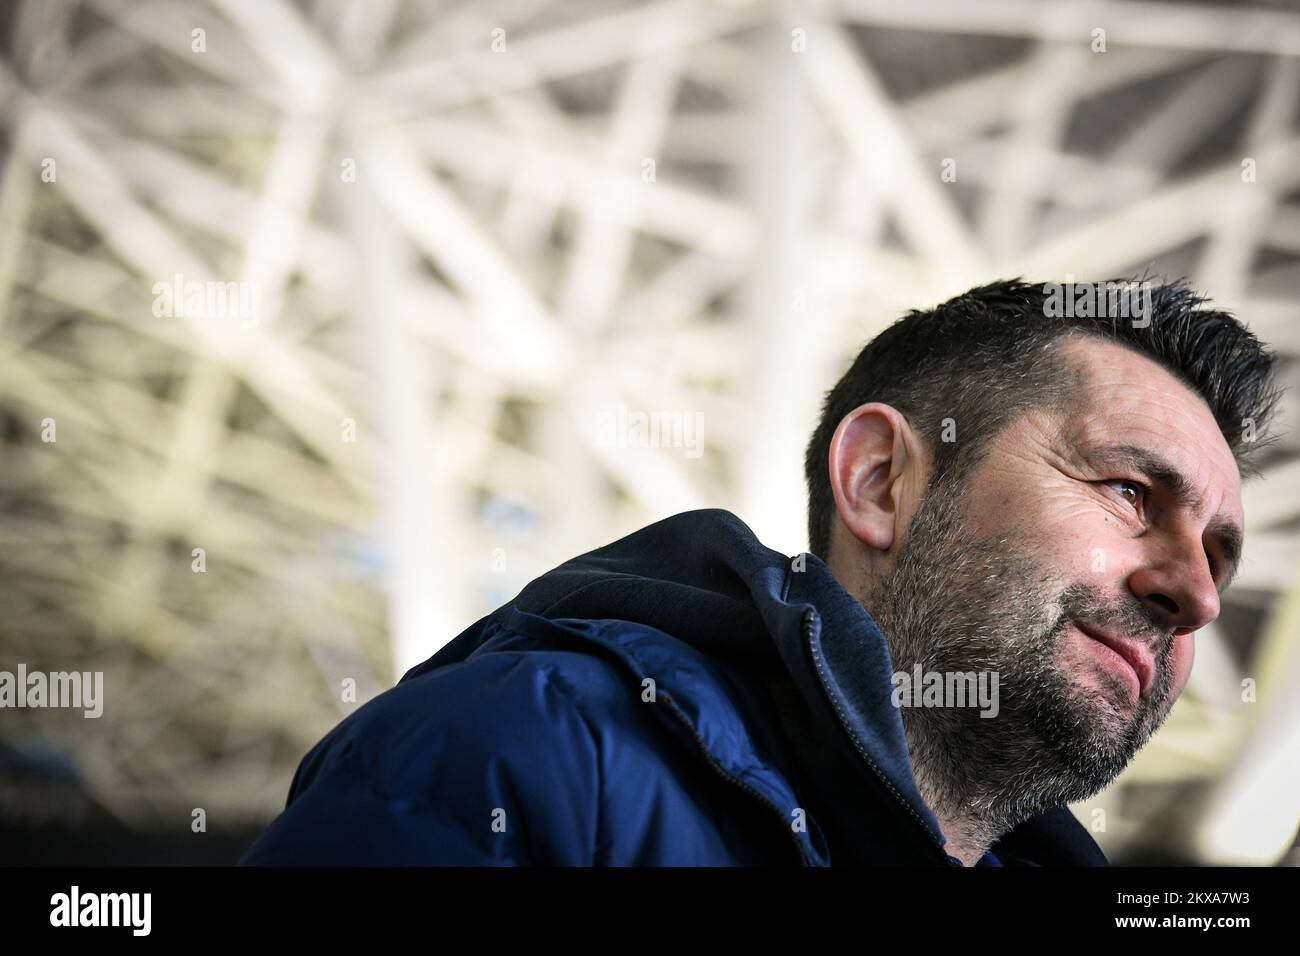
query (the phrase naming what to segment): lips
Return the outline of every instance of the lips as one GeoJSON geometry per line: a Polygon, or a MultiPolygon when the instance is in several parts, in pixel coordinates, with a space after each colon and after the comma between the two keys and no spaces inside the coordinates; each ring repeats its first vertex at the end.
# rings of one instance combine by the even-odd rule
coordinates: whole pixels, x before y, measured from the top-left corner
{"type": "Polygon", "coordinates": [[[1139,695],[1143,697],[1147,696],[1154,670],[1154,661],[1153,656],[1147,646],[1133,639],[1113,636],[1076,622],[1076,625],[1082,633],[1104,645],[1120,655],[1133,669],[1137,676],[1139,684],[1139,695]]]}

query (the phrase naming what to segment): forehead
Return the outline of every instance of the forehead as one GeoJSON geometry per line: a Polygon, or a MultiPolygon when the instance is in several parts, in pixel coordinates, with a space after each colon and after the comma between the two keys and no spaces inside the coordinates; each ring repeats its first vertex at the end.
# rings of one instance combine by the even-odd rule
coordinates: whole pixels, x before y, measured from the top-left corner
{"type": "Polygon", "coordinates": [[[1118,445],[1142,447],[1164,459],[1189,478],[1194,490],[1204,498],[1207,509],[1240,518],[1240,476],[1236,461],[1206,402],[1159,364],[1123,346],[1089,336],[1069,336],[1057,348],[1076,376],[1076,384],[1064,413],[1063,434],[1070,446],[1081,452],[1118,445]]]}

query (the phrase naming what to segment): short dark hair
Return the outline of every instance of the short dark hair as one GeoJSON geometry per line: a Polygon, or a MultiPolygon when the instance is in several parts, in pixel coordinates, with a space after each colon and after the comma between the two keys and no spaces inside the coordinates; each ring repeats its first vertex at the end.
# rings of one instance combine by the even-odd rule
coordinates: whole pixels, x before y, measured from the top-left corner
{"type": "Polygon", "coordinates": [[[1273,355],[1232,314],[1202,307],[1208,301],[1192,292],[1186,280],[1157,284],[1145,279],[1107,280],[1099,283],[1031,284],[1017,278],[979,286],[928,311],[912,310],[869,342],[825,398],[819,423],[807,447],[804,465],[809,497],[808,523],[811,551],[828,558],[834,505],[828,470],[829,445],[840,420],[863,403],[881,402],[897,408],[927,442],[933,456],[932,485],[959,480],[979,460],[989,441],[1019,413],[1032,408],[1053,407],[1068,399],[1073,377],[1054,347],[1067,335],[1090,335],[1123,345],[1158,363],[1206,401],[1243,474],[1255,473],[1254,452],[1270,441],[1264,434],[1279,397],[1272,375],[1273,355]],[[936,441],[947,419],[960,416],[960,441],[936,441]],[[1139,288],[1148,295],[1127,311],[1115,293],[1139,288]],[[1086,292],[1094,297],[1085,308],[1086,292]]]}

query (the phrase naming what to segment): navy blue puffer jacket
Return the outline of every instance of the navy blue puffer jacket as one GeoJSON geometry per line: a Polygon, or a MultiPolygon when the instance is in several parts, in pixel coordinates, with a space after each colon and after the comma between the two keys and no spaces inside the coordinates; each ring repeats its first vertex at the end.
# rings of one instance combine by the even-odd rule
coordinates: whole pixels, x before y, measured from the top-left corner
{"type": "MultiPolygon", "coordinates": [[[[568,562],[531,582],[510,604],[483,618],[337,726],[301,760],[285,808],[240,862],[257,865],[963,865],[946,851],[937,821],[920,796],[910,766],[900,714],[891,702],[893,669],[885,640],[868,614],[813,554],[793,559],[763,546],[744,523],[726,510],[701,510],[676,515],[568,562]]],[[[1099,847],[1066,808],[1058,806],[1021,824],[992,847],[977,865],[1107,865],[1099,847]]]]}

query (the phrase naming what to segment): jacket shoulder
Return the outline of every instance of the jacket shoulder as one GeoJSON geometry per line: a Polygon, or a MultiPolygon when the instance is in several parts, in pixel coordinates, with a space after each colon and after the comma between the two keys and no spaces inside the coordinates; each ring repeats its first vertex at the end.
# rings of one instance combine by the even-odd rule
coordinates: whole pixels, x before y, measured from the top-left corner
{"type": "MultiPolygon", "coordinates": [[[[711,769],[697,745],[612,649],[575,636],[574,627],[534,618],[525,629],[492,624],[471,656],[412,676],[363,706],[334,729],[301,761],[286,808],[240,862],[275,865],[363,864],[368,865],[723,865],[789,857],[789,845],[778,839],[772,819],[711,769]]],[[[589,622],[601,635],[647,640],[650,631],[632,623],[589,622]]]]}
{"type": "Polygon", "coordinates": [[[586,864],[595,852],[601,774],[599,748],[574,686],[577,679],[596,689],[614,681],[612,669],[601,661],[570,652],[501,651],[481,654],[403,682],[375,698],[343,721],[305,756],[295,776],[286,808],[245,856],[244,863],[401,865],[586,864]]]}

